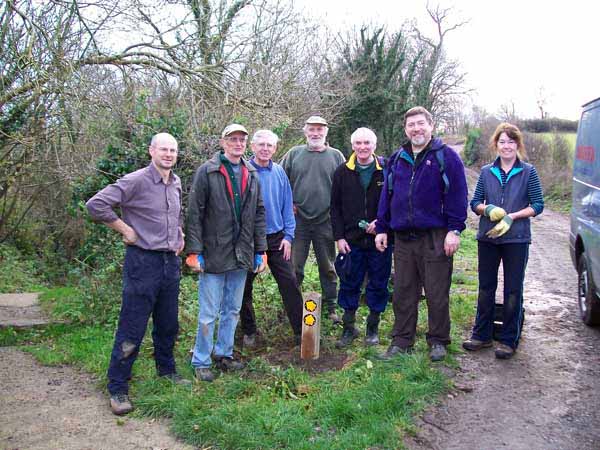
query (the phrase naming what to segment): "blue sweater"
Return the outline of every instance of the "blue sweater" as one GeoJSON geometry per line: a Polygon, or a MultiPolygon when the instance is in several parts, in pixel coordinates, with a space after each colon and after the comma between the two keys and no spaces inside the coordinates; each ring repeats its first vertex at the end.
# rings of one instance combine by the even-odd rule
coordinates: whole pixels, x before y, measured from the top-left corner
{"type": "Polygon", "coordinates": [[[280,231],[284,231],[284,239],[293,242],[296,224],[293,209],[292,192],[290,184],[286,174],[282,167],[270,160],[268,167],[263,167],[257,164],[253,157],[250,161],[258,172],[266,215],[266,234],[272,234],[280,231]]]}
{"type": "Polygon", "coordinates": [[[457,153],[437,138],[433,138],[425,149],[424,153],[416,164],[409,149],[402,148],[389,159],[394,162],[386,170],[385,182],[380,199],[376,227],[377,234],[392,231],[425,230],[435,228],[444,228],[448,230],[464,231],[467,214],[467,187],[463,164],[457,153]],[[449,182],[448,192],[444,193],[444,186],[438,162],[435,155],[436,150],[443,152],[445,172],[449,182]]]}

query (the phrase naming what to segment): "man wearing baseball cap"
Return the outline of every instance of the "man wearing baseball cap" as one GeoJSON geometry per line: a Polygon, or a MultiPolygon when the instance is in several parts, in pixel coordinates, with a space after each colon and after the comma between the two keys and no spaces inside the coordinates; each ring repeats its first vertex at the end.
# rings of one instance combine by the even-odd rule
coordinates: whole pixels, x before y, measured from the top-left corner
{"type": "Polygon", "coordinates": [[[303,128],[307,144],[293,147],[284,155],[281,164],[288,176],[292,188],[296,225],[296,234],[292,248],[292,258],[298,282],[300,286],[304,278],[304,267],[308,256],[311,242],[317,261],[322,292],[323,308],[328,310],[330,320],[338,324],[340,320],[336,312],[337,280],[334,268],[335,248],[330,217],[330,200],[333,175],[338,166],[345,162],[345,157],[340,151],[327,145],[328,122],[320,116],[312,116],[307,119],[303,128]]]}
{"type": "Polygon", "coordinates": [[[265,214],[256,168],[242,158],[246,146],[248,131],[241,124],[231,124],[224,129],[219,143],[223,149],[198,168],[190,190],[186,239],[187,263],[192,270],[199,273],[199,303],[198,328],[192,361],[197,380],[213,382],[214,376],[211,370],[211,356],[223,371],[243,369],[243,364],[233,359],[234,334],[238,321],[247,271],[260,272],[265,268],[263,257],[267,248],[265,214]],[[216,343],[213,347],[215,322],[219,321],[216,343]]]}

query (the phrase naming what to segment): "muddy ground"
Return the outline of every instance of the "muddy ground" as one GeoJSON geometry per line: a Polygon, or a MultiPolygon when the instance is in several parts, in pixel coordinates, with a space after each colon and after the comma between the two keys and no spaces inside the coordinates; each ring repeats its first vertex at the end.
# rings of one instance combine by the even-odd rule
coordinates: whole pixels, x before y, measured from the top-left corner
{"type": "Polygon", "coordinates": [[[36,362],[33,357],[12,347],[0,347],[0,450],[18,449],[71,450],[138,450],[142,449],[155,450],[192,449],[178,441],[170,434],[166,422],[137,419],[130,417],[119,419],[109,411],[107,398],[97,387],[97,382],[88,374],[67,366],[47,367],[36,362]]]}
{"type": "Polygon", "coordinates": [[[454,377],[455,391],[438,406],[424,414],[418,424],[418,435],[404,442],[409,449],[449,449],[600,450],[600,328],[589,328],[579,320],[576,296],[576,273],[570,260],[568,243],[569,229],[568,216],[546,210],[543,214],[532,220],[533,238],[526,275],[524,296],[526,313],[522,338],[518,351],[513,359],[506,361],[496,360],[492,348],[459,357],[460,365],[454,377]]]}
{"type": "MultiPolygon", "coordinates": [[[[410,449],[427,449],[596,450],[600,448],[600,329],[588,328],[579,320],[576,299],[576,276],[568,252],[568,216],[547,211],[533,221],[533,241],[525,283],[525,300],[526,316],[521,344],[515,358],[507,361],[496,360],[492,349],[460,356],[458,370],[450,370],[456,388],[441,404],[431,409],[418,420],[418,433],[403,443],[410,449]]],[[[118,419],[110,413],[105,395],[97,388],[97,382],[89,375],[68,367],[43,367],[29,355],[14,348],[0,348],[0,449],[171,449],[188,448],[170,436],[165,422],[128,418],[118,419]]],[[[334,367],[344,365],[343,359],[332,358],[334,367]]],[[[290,352],[282,352],[279,359],[291,360],[290,352]]],[[[468,170],[471,186],[478,175],[468,170]]],[[[471,216],[469,222],[476,226],[476,220],[471,216]]]]}

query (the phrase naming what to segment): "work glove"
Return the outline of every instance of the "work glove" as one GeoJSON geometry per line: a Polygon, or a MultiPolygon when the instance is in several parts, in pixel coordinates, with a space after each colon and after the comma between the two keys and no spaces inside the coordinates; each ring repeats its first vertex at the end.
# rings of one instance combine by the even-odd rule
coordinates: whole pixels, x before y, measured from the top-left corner
{"type": "Polygon", "coordinates": [[[189,254],[186,259],[186,264],[190,267],[195,268],[197,264],[198,265],[199,265],[203,272],[205,268],[205,262],[204,258],[202,254],[189,254]]]}
{"type": "Polygon", "coordinates": [[[254,257],[254,272],[258,272],[259,269],[263,263],[263,254],[256,253],[254,257]]]}
{"type": "Polygon", "coordinates": [[[495,222],[500,220],[504,217],[506,216],[506,212],[503,208],[495,206],[496,205],[491,204],[487,205],[484,211],[484,216],[489,217],[491,221],[495,222]]]}
{"type": "Polygon", "coordinates": [[[505,215],[493,228],[486,233],[486,236],[493,239],[500,237],[508,232],[513,223],[513,219],[509,216],[505,215]]]}

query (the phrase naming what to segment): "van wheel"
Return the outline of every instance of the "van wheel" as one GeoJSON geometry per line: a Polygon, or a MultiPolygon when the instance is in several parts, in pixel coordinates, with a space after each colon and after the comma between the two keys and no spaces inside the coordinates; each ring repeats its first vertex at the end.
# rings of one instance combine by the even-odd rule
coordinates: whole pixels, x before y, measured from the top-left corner
{"type": "Polygon", "coordinates": [[[578,301],[581,318],[586,325],[600,325],[600,301],[596,295],[596,288],[591,278],[591,274],[588,270],[585,254],[581,254],[579,259],[578,268],[578,301]]]}

